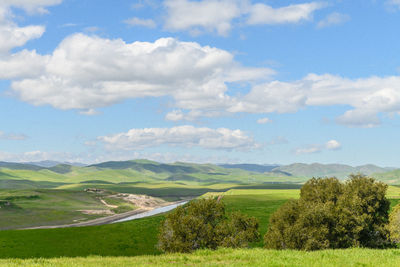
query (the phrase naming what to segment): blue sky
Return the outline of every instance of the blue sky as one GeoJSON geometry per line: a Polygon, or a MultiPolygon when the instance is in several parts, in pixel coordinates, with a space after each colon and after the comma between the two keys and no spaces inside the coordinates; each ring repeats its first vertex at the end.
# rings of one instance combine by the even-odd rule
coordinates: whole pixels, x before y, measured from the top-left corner
{"type": "Polygon", "coordinates": [[[222,163],[229,162],[275,163],[286,164],[296,162],[344,163],[354,165],[372,163],[384,166],[400,167],[397,153],[400,149],[399,135],[400,93],[400,0],[379,1],[343,0],[332,1],[186,0],[117,0],[113,1],[45,0],[3,0],[0,7],[0,161],[38,161],[42,160],[77,161],[86,163],[143,158],[166,162],[180,161],[222,163]]]}

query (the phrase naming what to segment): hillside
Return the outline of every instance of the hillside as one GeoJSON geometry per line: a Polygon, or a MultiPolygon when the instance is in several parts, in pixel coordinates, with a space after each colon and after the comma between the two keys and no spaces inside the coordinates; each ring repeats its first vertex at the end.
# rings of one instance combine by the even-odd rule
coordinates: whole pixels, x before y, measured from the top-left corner
{"type": "Polygon", "coordinates": [[[289,173],[293,176],[302,177],[321,177],[334,176],[343,179],[347,177],[350,174],[363,173],[361,174],[370,175],[376,173],[382,173],[387,172],[391,168],[384,168],[371,164],[353,167],[348,165],[340,164],[322,164],[316,163],[310,164],[296,163],[288,165],[278,167],[272,170],[275,171],[281,171],[289,173]]]}
{"type": "Polygon", "coordinates": [[[400,184],[400,169],[396,169],[388,172],[382,173],[374,173],[373,176],[377,178],[376,179],[383,181],[389,184],[400,184]]]}
{"type": "Polygon", "coordinates": [[[280,166],[276,165],[241,164],[225,164],[221,165],[184,163],[180,162],[168,164],[145,160],[133,160],[129,161],[112,161],[86,166],[78,166],[66,164],[59,164],[48,167],[39,166],[31,164],[0,162],[0,189],[15,188],[76,188],[101,185],[107,189],[114,190],[121,187],[127,188],[134,187],[138,184],[165,184],[165,187],[175,187],[179,184],[192,188],[214,184],[244,185],[270,183],[303,183],[311,177],[335,176],[342,179],[346,178],[350,173],[361,173],[375,177],[391,184],[400,183],[400,176],[397,172],[390,169],[372,165],[366,165],[354,167],[341,164],[308,164],[298,163],[280,166]]]}

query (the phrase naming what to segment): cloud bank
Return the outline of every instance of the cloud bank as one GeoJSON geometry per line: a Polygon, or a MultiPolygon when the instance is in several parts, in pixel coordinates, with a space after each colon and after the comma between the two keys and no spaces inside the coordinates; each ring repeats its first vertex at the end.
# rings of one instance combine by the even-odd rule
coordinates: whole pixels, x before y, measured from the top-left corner
{"type": "Polygon", "coordinates": [[[164,145],[186,147],[199,147],[207,149],[230,150],[247,150],[261,147],[253,139],[240,130],[232,130],[225,128],[212,129],[205,127],[198,128],[189,125],[167,128],[154,128],[132,129],[127,132],[104,136],[98,138],[99,141],[106,145],[109,150],[138,150],[150,147],[154,147],[164,145]]]}

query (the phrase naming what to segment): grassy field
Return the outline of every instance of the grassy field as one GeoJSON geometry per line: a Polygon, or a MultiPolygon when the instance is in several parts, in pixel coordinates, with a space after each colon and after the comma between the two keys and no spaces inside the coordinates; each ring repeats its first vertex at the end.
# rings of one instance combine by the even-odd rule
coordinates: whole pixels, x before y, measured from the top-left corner
{"type": "Polygon", "coordinates": [[[294,251],[279,251],[259,249],[220,249],[216,251],[211,251],[207,250],[197,251],[192,254],[171,254],[155,256],[123,257],[104,257],[94,256],[82,258],[29,259],[27,260],[16,259],[0,260],[0,266],[30,266],[34,267],[49,266],[114,266],[118,267],[129,266],[278,266],[325,266],[329,267],[356,266],[368,266],[375,267],[379,266],[396,267],[400,266],[400,250],[396,249],[384,250],[357,249],[337,250],[328,250],[312,252],[294,251]]]}
{"type": "Polygon", "coordinates": [[[0,229],[13,229],[47,225],[59,225],[79,222],[106,216],[105,214],[102,215],[90,214],[81,211],[103,211],[109,209],[99,200],[102,199],[106,200],[108,204],[119,206],[111,211],[118,213],[135,209],[134,205],[118,199],[111,199],[106,196],[113,194],[112,192],[105,192],[101,194],[96,194],[83,191],[56,190],[54,189],[36,189],[34,190],[0,190],[0,229]]]}
{"type": "MultiPolygon", "coordinates": [[[[9,230],[0,232],[0,258],[33,258],[42,257],[46,258],[67,256],[70,257],[95,255],[108,256],[130,256],[154,254],[160,253],[156,248],[158,228],[163,216],[162,215],[127,222],[108,225],[74,228],[47,229],[37,230],[9,230]]],[[[289,199],[298,197],[299,190],[272,189],[268,190],[242,189],[244,190],[231,190],[224,193],[223,200],[228,211],[239,210],[249,215],[258,218],[260,222],[260,231],[262,235],[266,232],[270,215],[281,205],[289,199]]],[[[263,243],[259,242],[251,245],[253,247],[261,247],[263,243]]],[[[397,201],[397,199],[392,202],[393,206],[397,201]]]]}
{"type": "MultiPolygon", "coordinates": [[[[158,228],[163,215],[122,223],[108,225],[74,228],[47,229],[37,230],[10,230],[0,232],[0,258],[7,258],[14,257],[19,258],[42,257],[79,256],[97,255],[108,256],[129,256],[151,254],[159,254],[156,248],[158,228]]],[[[287,200],[298,195],[298,189],[290,190],[271,189],[267,190],[243,189],[245,190],[238,190],[228,191],[222,200],[226,203],[227,211],[238,210],[256,217],[260,220],[261,232],[265,234],[270,214],[274,211],[287,200]]],[[[252,246],[262,246],[261,241],[252,246]]]]}

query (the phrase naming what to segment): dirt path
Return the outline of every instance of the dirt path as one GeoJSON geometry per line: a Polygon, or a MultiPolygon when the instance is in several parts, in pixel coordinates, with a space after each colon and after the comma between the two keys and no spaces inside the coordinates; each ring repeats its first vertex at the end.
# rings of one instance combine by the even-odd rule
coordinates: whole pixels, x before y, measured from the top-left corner
{"type": "Polygon", "coordinates": [[[109,224],[122,219],[135,215],[155,209],[175,204],[180,203],[186,201],[184,200],[180,201],[174,202],[166,202],[161,205],[151,208],[138,208],[138,209],[123,213],[105,217],[95,219],[83,222],[76,223],[63,225],[45,226],[38,226],[36,227],[22,228],[18,230],[33,229],[44,229],[63,228],[74,227],[93,226],[98,225],[109,224]]]}

